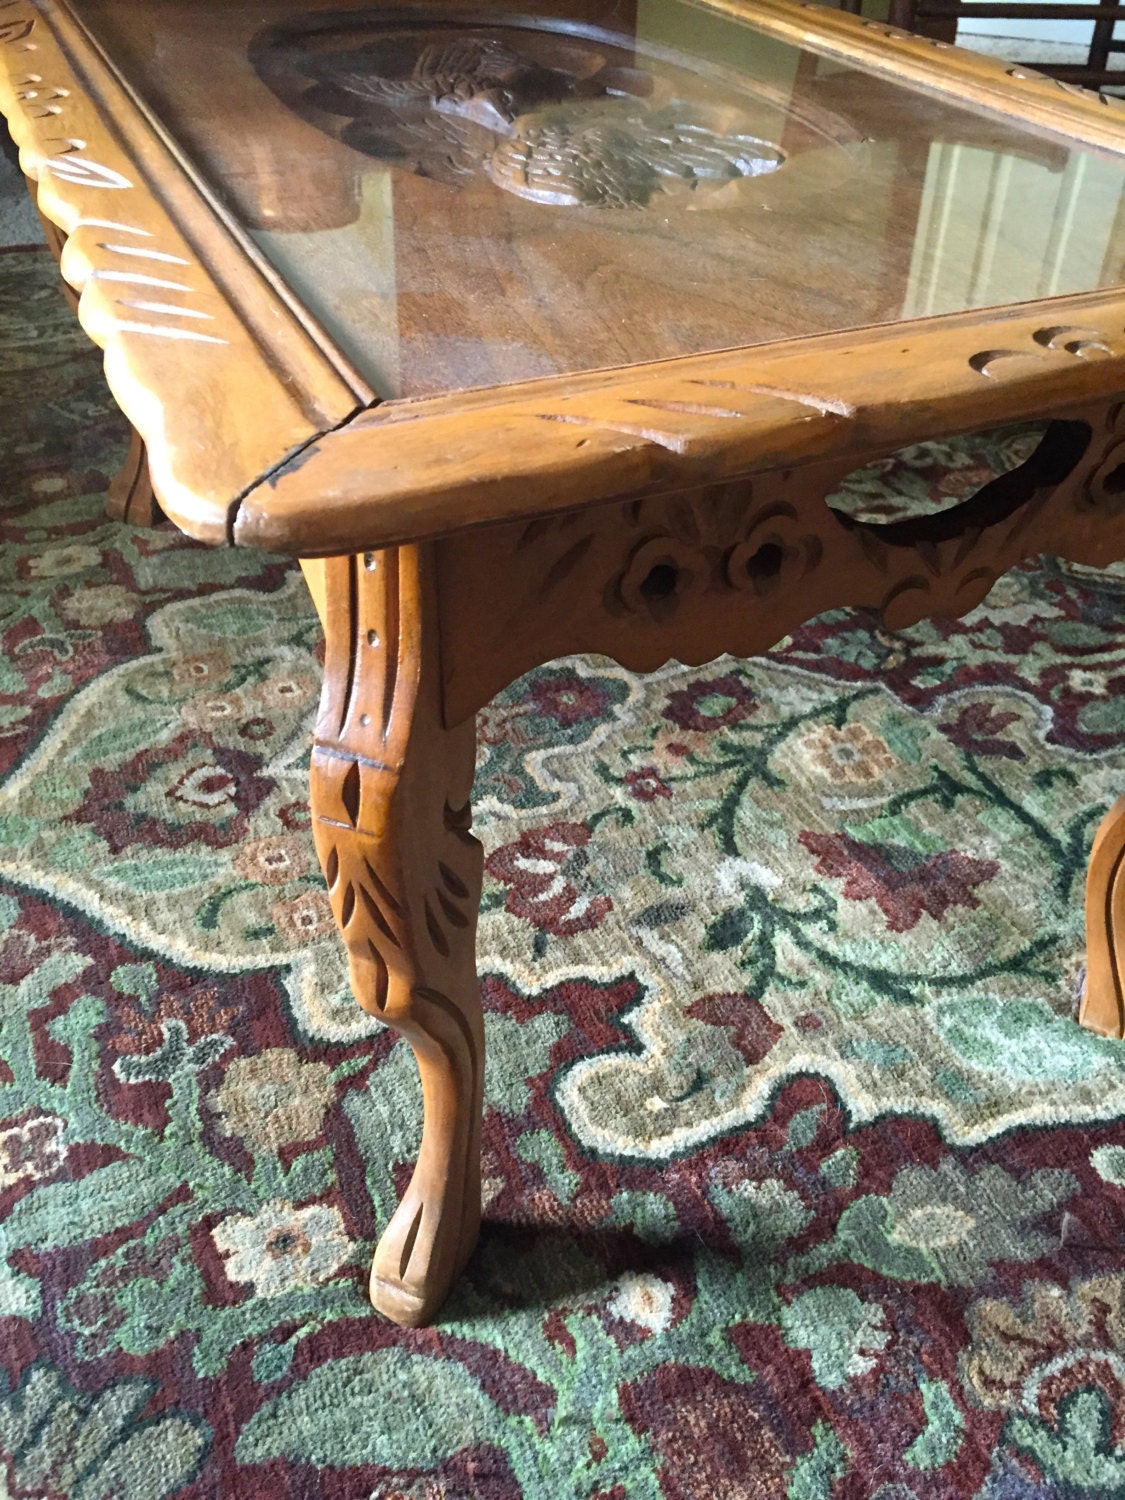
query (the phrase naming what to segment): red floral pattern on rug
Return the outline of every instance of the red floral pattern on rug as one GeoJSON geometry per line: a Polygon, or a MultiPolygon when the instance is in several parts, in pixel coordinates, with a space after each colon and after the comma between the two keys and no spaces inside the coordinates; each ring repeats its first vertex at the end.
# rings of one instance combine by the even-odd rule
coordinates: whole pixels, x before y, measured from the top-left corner
{"type": "Polygon", "coordinates": [[[997,861],[979,860],[955,850],[920,857],[912,850],[866,844],[846,836],[817,834],[806,830],[800,834],[800,842],[817,858],[816,871],[819,875],[844,881],[843,894],[850,901],[874,900],[885,917],[890,930],[901,933],[915,927],[924,913],[938,920],[955,907],[975,908],[980,904],[974,888],[995,877],[1000,867],[997,861]]]}
{"type": "Polygon", "coordinates": [[[561,821],[524,834],[515,842],[497,849],[486,861],[486,872],[507,886],[506,909],[544,932],[565,936],[595,928],[612,908],[611,897],[590,892],[585,877],[588,863],[586,852],[592,834],[584,824],[561,821]]]}
{"type": "MultiPolygon", "coordinates": [[[[479,1247],[434,1329],[402,1330],[371,1314],[364,1295],[369,1253],[417,1154],[417,1085],[409,1050],[383,1029],[354,1035],[295,980],[316,964],[317,995],[333,983],[331,921],[294,775],[316,689],[316,619],[281,563],[110,525],[102,503],[125,436],[44,252],[0,256],[0,569],[11,605],[0,630],[0,1468],[12,1497],[340,1500],[765,1500],[1092,1500],[1125,1495],[1125,1093],[1120,1050],[1067,1019],[1082,865],[1098,812],[1120,788],[1125,616],[1119,577],[1045,563],[1016,572],[973,617],[890,636],[873,620],[839,614],[808,623],[768,658],[661,676],[650,690],[603,662],[555,664],[513,686],[485,711],[478,787],[489,854],[480,969],[489,1048],[482,1158],[486,1218],[479,1247]],[[106,684],[123,683],[111,721],[82,719],[106,684]],[[208,615],[231,624],[223,647],[200,645],[208,615]]],[[[889,514],[907,490],[931,505],[971,487],[1025,440],[1017,433],[912,451],[854,482],[865,505],[889,514]]]]}

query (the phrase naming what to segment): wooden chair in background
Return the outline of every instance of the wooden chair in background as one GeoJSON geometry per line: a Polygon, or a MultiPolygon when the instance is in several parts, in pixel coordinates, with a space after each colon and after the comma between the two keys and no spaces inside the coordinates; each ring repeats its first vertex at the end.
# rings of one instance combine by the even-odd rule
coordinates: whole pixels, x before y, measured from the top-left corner
{"type": "MultiPolygon", "coordinates": [[[[890,0],[888,18],[891,24],[906,30],[948,41],[955,41],[958,21],[965,18],[992,19],[1094,21],[1093,31],[1085,64],[1026,63],[1028,67],[1064,81],[1096,89],[1115,83],[1125,86],[1125,69],[1114,70],[1108,66],[1111,52],[1125,51],[1125,39],[1114,39],[1114,23],[1125,18],[1125,4],[1110,0],[1088,4],[1042,3],[1037,0],[913,0],[890,0]]],[[[860,11],[862,0],[849,0],[840,7],[856,13],[860,11]]],[[[1021,46],[1019,39],[1013,39],[1014,50],[1021,46]]]]}

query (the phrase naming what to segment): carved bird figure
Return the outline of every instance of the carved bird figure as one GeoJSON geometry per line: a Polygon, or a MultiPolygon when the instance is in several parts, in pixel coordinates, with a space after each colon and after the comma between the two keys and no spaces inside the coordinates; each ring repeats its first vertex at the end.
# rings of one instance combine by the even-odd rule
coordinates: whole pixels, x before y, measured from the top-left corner
{"type": "MultiPolygon", "coordinates": [[[[408,75],[399,75],[385,49],[363,49],[347,52],[321,54],[305,60],[305,71],[318,80],[326,91],[344,96],[348,113],[387,109],[406,114],[432,110],[461,114],[493,128],[504,128],[519,111],[564,98],[572,86],[566,75],[522,56],[496,38],[467,36],[423,44],[408,75]]],[[[317,102],[332,109],[333,105],[322,92],[317,102]]]]}
{"type": "Polygon", "coordinates": [[[645,207],[657,192],[693,192],[705,185],[715,185],[776,170],[783,163],[782,153],[767,143],[749,135],[720,134],[671,105],[657,109],[623,105],[615,101],[600,109],[587,103],[517,118],[512,135],[498,142],[486,166],[495,183],[522,196],[545,203],[607,207],[645,207]]]}
{"type": "Polygon", "coordinates": [[[637,69],[621,69],[592,54],[589,68],[570,72],[547,66],[494,36],[461,34],[428,41],[412,31],[347,51],[315,53],[300,60],[301,72],[316,81],[306,100],[319,110],[346,118],[340,136],[356,149],[445,182],[461,182],[483,171],[501,188],[538,203],[613,208],[642,208],[660,193],[683,194],[775,170],[784,160],[779,150],[749,134],[713,129],[700,111],[681,99],[647,102],[653,80],[637,69]]]}

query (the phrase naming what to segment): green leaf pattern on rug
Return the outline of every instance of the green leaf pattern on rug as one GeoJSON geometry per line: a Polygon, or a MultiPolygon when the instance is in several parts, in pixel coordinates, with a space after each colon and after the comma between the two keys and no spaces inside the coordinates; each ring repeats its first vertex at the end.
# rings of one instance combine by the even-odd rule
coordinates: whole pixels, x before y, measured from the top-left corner
{"type": "Polygon", "coordinates": [[[173,1410],[145,1418],[140,1415],[157,1391],[156,1382],[142,1378],[117,1380],[93,1398],[76,1393],[57,1370],[44,1363],[31,1364],[17,1389],[0,1398],[0,1451],[10,1456],[14,1481],[24,1494],[47,1491],[68,1496],[68,1500],[104,1500],[108,1496],[128,1496],[130,1500],[164,1500],[191,1480],[209,1446],[210,1434],[198,1418],[173,1410]]]}
{"type": "Polygon", "coordinates": [[[395,1468],[431,1468],[493,1424],[495,1416],[491,1403],[468,1373],[452,1361],[427,1359],[391,1347],[371,1353],[335,1360],[300,1379],[258,1411],[239,1437],[235,1453],[239,1462],[253,1464],[287,1456],[328,1468],[374,1462],[395,1468]],[[400,1411],[409,1411],[412,1420],[406,1428],[398,1418],[400,1411]],[[388,1403],[386,1393],[393,1389],[396,1401],[388,1403]]]}
{"type": "Polygon", "coordinates": [[[918,1384],[927,1425],[904,1454],[906,1461],[919,1470],[930,1470],[940,1468],[954,1460],[961,1445],[964,1420],[945,1382],[924,1378],[918,1384]]]}
{"type": "MultiPolygon", "coordinates": [[[[399,1330],[371,1316],[363,1289],[373,1241],[393,1210],[418,1149],[419,1085],[411,1054],[355,1006],[309,835],[306,764],[320,675],[316,618],[298,575],[282,562],[112,525],[101,510],[124,435],[45,254],[8,256],[0,282],[0,502],[0,1101],[1,1494],[154,1500],[281,1492],[346,1500],[683,1500],[683,1496],[1057,1500],[1123,1495],[1125,1052],[1077,1030],[1069,1013],[1082,976],[1082,867],[1098,815],[1125,786],[1119,735],[1125,655],[1125,575],[1044,561],[1013,571],[969,617],[891,634],[867,616],[840,612],[809,623],[765,658],[634,674],[598,658],[554,662],[514,684],[481,714],[475,799],[488,865],[479,940],[487,1040],[483,1240],[432,1330],[399,1330]]],[[[844,507],[882,517],[972,491],[995,461],[1026,452],[1027,431],[924,446],[848,481],[844,507]]]]}
{"type": "Polygon", "coordinates": [[[840,1261],[855,1261],[891,1278],[938,1282],[944,1285],[977,1285],[986,1279],[991,1264],[1001,1261],[1033,1261],[1051,1249],[1059,1238],[1036,1225],[1078,1190],[1077,1180],[1067,1171],[1046,1168],[1019,1182],[998,1166],[985,1165],[972,1173],[951,1155],[936,1168],[908,1165],[897,1173],[890,1194],[861,1196],[842,1211],[833,1239],[810,1251],[800,1262],[805,1275],[840,1261]]]}
{"type": "Polygon", "coordinates": [[[1074,1493],[1107,1498],[1125,1495],[1125,1444],[1115,1443],[1112,1435],[1114,1415],[1105,1391],[1096,1388],[1073,1391],[1059,1403],[1057,1424],[1021,1416],[1013,1417],[1005,1434],[1015,1448],[1037,1460],[1046,1471],[1056,1477],[1074,1493]]]}
{"type": "Polygon", "coordinates": [[[787,1344],[809,1350],[814,1378],[824,1389],[835,1390],[852,1378],[874,1369],[890,1335],[881,1306],[867,1304],[851,1289],[824,1285],[803,1294],[782,1311],[781,1322],[787,1344]]]}

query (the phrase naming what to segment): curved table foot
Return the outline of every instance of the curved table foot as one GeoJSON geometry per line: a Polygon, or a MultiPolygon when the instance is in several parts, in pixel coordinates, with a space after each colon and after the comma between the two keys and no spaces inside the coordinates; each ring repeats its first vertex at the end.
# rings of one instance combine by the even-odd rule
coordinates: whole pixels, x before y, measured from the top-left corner
{"type": "Polygon", "coordinates": [[[409,1187],[376,1249],[370,1283],[372,1304],[397,1322],[415,1326],[433,1317],[474,1246],[480,1219],[480,1125],[484,1052],[483,1024],[475,967],[475,933],[483,854],[469,831],[469,802],[474,764],[474,722],[447,731],[440,717],[440,675],[428,552],[413,545],[325,561],[316,583],[327,636],[326,677],[312,760],[311,789],[314,836],[336,919],[349,952],[352,983],[359,1004],[405,1036],[415,1053],[423,1088],[424,1119],[421,1149],[409,1187]]]}
{"type": "Polygon", "coordinates": [[[1125,1037],[1125,797],[1121,797],[1111,808],[1096,832],[1089,863],[1086,887],[1087,974],[1079,1015],[1082,1026],[1106,1036],[1125,1037]]]}
{"type": "Polygon", "coordinates": [[[379,1242],[372,1263],[368,1294],[374,1307],[399,1324],[417,1327],[432,1320],[475,1247],[480,1221],[480,1080],[484,1038],[466,1025],[467,1017],[452,1018],[452,1006],[422,1021],[421,1016],[431,1003],[414,995],[416,1019],[408,1034],[423,1080],[425,1107],[422,1148],[409,1186],[379,1242]]]}

